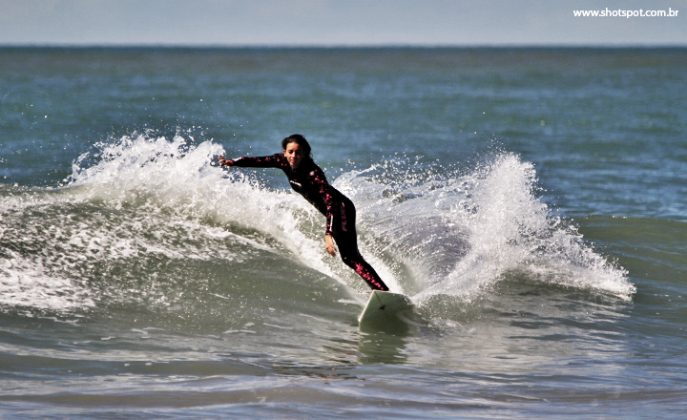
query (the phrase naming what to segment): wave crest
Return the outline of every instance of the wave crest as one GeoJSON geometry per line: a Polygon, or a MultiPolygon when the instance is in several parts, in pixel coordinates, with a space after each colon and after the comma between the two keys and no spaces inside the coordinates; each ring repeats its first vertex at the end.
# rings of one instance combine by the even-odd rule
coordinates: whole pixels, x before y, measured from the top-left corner
{"type": "MultiPolygon", "coordinates": [[[[345,265],[325,254],[322,242],[323,217],[299,196],[286,191],[286,182],[273,188],[260,181],[259,171],[215,168],[210,162],[225,149],[209,140],[197,144],[180,136],[168,138],[124,137],[117,142],[97,144],[93,152],[78,157],[64,186],[56,190],[13,192],[5,198],[0,211],[4,216],[2,241],[7,251],[0,254],[0,272],[5,304],[64,309],[95,306],[104,297],[128,300],[143,290],[149,299],[168,301],[184,287],[171,281],[163,284],[154,280],[185,276],[184,261],[200,266],[215,261],[224,266],[249,264],[248,270],[262,270],[260,261],[267,252],[287,264],[295,263],[333,279],[362,301],[366,286],[345,265]]],[[[394,291],[406,292],[419,304],[441,294],[469,300],[488,293],[510,273],[524,273],[526,278],[547,283],[593,290],[630,300],[635,291],[624,270],[596,252],[571,224],[561,219],[538,198],[535,166],[511,153],[503,153],[469,171],[400,159],[383,162],[366,169],[346,171],[332,183],[357,203],[360,249],[394,291]]]]}

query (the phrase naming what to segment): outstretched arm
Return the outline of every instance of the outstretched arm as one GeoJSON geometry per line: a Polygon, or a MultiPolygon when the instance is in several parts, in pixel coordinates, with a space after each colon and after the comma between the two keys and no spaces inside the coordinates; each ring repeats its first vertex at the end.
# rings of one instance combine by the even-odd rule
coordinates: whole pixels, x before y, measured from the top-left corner
{"type": "Polygon", "coordinates": [[[275,155],[256,157],[243,157],[235,159],[225,159],[224,156],[220,156],[218,161],[221,166],[253,167],[262,168],[281,168],[288,164],[282,154],[275,154],[275,155]]]}

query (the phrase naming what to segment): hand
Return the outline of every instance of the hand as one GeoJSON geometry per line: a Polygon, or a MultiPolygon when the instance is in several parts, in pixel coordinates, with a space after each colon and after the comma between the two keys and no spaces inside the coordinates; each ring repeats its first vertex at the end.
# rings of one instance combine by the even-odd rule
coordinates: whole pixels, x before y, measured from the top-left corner
{"type": "Polygon", "coordinates": [[[333,239],[331,235],[327,234],[326,236],[325,234],[325,248],[327,253],[332,256],[336,256],[336,247],[335,247],[333,239]]]}
{"type": "Polygon", "coordinates": [[[234,160],[229,159],[225,159],[223,155],[221,156],[219,156],[218,162],[220,166],[230,166],[230,167],[234,165],[234,160]]]}

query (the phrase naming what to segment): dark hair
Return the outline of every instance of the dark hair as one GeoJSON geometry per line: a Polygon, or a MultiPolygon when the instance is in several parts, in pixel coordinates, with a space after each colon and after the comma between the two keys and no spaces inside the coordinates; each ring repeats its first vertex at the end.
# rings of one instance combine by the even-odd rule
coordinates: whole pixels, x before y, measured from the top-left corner
{"type": "Polygon", "coordinates": [[[300,134],[292,134],[282,140],[282,148],[286,151],[287,144],[294,143],[298,144],[303,151],[304,157],[312,160],[311,151],[311,147],[305,137],[300,134]]]}

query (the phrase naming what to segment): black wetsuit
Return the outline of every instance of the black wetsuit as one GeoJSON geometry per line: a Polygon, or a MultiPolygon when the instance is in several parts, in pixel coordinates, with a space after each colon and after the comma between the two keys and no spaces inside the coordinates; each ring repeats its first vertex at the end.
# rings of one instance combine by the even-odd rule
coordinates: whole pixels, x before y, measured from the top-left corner
{"type": "Polygon", "coordinates": [[[388,288],[375,271],[360,254],[357,244],[357,235],[355,226],[356,212],[353,202],[328,183],[322,169],[310,159],[304,159],[296,170],[292,169],[283,153],[269,156],[257,157],[243,157],[234,161],[234,166],[245,167],[278,168],[284,171],[292,188],[306,199],[326,217],[326,234],[330,234],[336,242],[343,262],[355,270],[357,274],[361,276],[372,289],[388,290],[388,288]]]}

